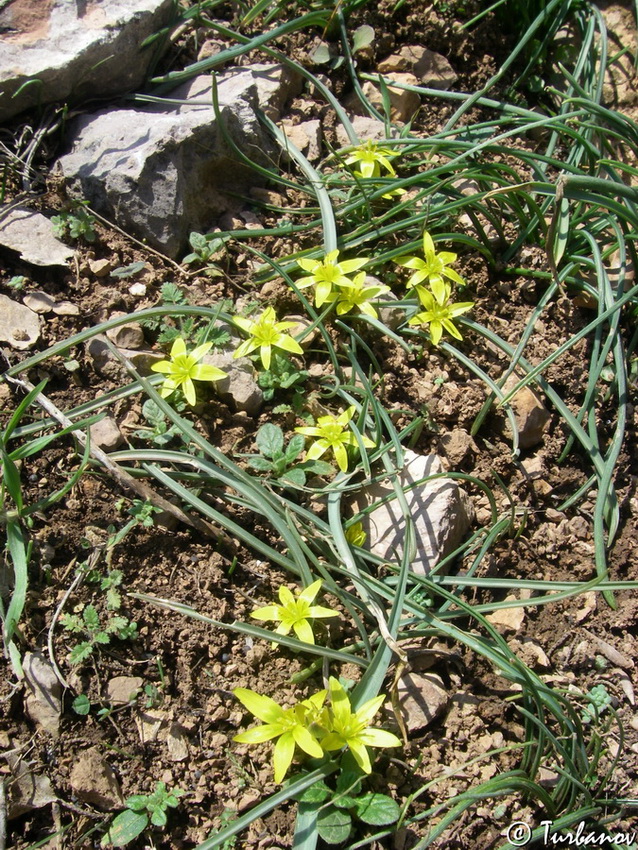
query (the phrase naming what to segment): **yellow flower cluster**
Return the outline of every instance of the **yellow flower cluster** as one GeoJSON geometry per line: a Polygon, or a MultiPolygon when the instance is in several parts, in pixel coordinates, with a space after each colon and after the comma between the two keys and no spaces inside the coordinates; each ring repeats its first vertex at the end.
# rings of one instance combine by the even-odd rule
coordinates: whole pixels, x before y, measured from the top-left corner
{"type": "Polygon", "coordinates": [[[270,698],[245,688],[236,688],[233,692],[237,698],[262,724],[236,735],[233,740],[239,743],[255,744],[277,739],[273,755],[274,777],[276,783],[282,782],[293,760],[296,747],[313,758],[321,758],[325,753],[348,748],[362,770],[369,774],[372,768],[367,747],[383,748],[401,746],[401,740],[391,732],[371,726],[371,722],[385,699],[385,695],[380,695],[364,703],[357,711],[353,711],[348,694],[336,678],[329,677],[329,690],[323,690],[289,708],[283,707],[270,698]],[[326,707],[324,703],[329,693],[331,706],[326,707]]]}

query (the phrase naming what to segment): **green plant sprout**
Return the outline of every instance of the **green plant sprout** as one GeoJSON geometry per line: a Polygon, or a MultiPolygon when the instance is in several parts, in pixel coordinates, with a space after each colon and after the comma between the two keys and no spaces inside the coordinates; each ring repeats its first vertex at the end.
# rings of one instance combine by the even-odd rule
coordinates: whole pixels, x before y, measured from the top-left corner
{"type": "Polygon", "coordinates": [[[69,209],[61,211],[58,215],[52,217],[51,221],[53,225],[54,234],[59,238],[63,239],[68,238],[74,239],[83,238],[88,242],[94,242],[97,237],[94,227],[96,220],[87,210],[88,202],[84,201],[73,201],[69,209]]]}
{"type": "Polygon", "coordinates": [[[302,590],[296,597],[284,584],[279,588],[278,594],[281,605],[269,605],[253,610],[249,616],[260,621],[272,621],[280,623],[275,630],[275,634],[288,635],[292,629],[300,641],[311,644],[315,643],[313,629],[309,622],[310,619],[325,618],[339,616],[339,612],[334,610],[312,604],[320,590],[322,582],[320,578],[302,590]]]}
{"type": "Polygon", "coordinates": [[[452,320],[458,316],[468,311],[474,306],[474,302],[461,302],[455,303],[451,301],[451,290],[449,285],[442,281],[442,286],[437,288],[438,295],[420,286],[415,286],[421,304],[427,309],[418,312],[408,320],[408,325],[424,325],[429,326],[430,339],[434,345],[438,345],[445,329],[453,338],[461,340],[462,336],[452,320]]]}
{"type": "Polygon", "coordinates": [[[338,261],[339,250],[335,250],[326,254],[323,260],[314,260],[303,258],[297,260],[297,264],[308,274],[295,282],[297,287],[301,289],[311,286],[315,286],[315,306],[320,307],[330,299],[335,287],[349,286],[353,283],[347,275],[360,269],[369,262],[369,258],[361,258],[349,260],[338,261]]]}
{"type": "Polygon", "coordinates": [[[428,282],[437,299],[442,300],[444,293],[444,277],[461,285],[466,285],[462,277],[449,266],[458,258],[455,253],[445,251],[437,253],[432,238],[428,232],[424,230],[423,239],[423,250],[425,259],[413,256],[404,256],[397,258],[396,262],[403,267],[415,270],[407,282],[407,288],[415,287],[424,281],[428,282]]]}
{"type": "Polygon", "coordinates": [[[232,694],[256,717],[265,724],[245,731],[233,737],[234,742],[253,744],[261,743],[278,738],[273,755],[274,777],[275,783],[281,783],[293,760],[296,744],[305,753],[314,758],[321,758],[324,754],[315,732],[310,729],[316,724],[316,718],[321,712],[327,691],[322,691],[290,708],[284,708],[270,698],[245,688],[235,688],[232,694]]]}
{"type": "Polygon", "coordinates": [[[331,788],[325,781],[318,781],[297,798],[301,806],[317,811],[317,833],[327,844],[344,846],[351,834],[355,819],[371,826],[382,826],[396,823],[402,811],[394,799],[384,794],[368,792],[362,793],[361,786],[362,774],[342,769],[337,778],[335,789],[331,788]]]}
{"type": "Polygon", "coordinates": [[[101,841],[102,846],[111,845],[117,847],[124,847],[140,835],[150,824],[163,829],[168,822],[168,810],[179,806],[179,797],[185,793],[180,787],[169,791],[164,782],[158,781],[154,792],[149,795],[133,795],[126,799],[126,809],[117,815],[113,820],[101,841]]]}
{"type": "MultiPolygon", "coordinates": [[[[327,450],[332,450],[339,468],[342,472],[346,472],[348,468],[348,460],[347,447],[354,447],[358,446],[357,438],[353,432],[348,430],[348,426],[357,408],[353,404],[337,416],[329,415],[318,417],[316,426],[305,426],[294,428],[297,433],[316,438],[308,450],[306,456],[308,460],[315,460],[321,457],[327,450]]],[[[376,444],[368,437],[361,435],[362,444],[368,448],[373,448],[376,444]]]]}
{"type": "Polygon", "coordinates": [[[302,435],[296,434],[291,437],[287,447],[284,443],[284,436],[280,427],[272,423],[265,423],[258,431],[255,439],[260,455],[246,455],[249,466],[258,471],[268,473],[280,484],[291,484],[297,487],[305,487],[307,474],[322,475],[328,475],[333,471],[330,464],[320,461],[306,461],[298,464],[294,463],[304,450],[305,440],[302,435]]]}
{"type": "Polygon", "coordinates": [[[257,320],[252,320],[239,316],[233,319],[234,323],[245,332],[249,334],[249,338],[240,344],[234,353],[234,358],[246,356],[258,349],[261,361],[265,369],[269,371],[271,364],[272,348],[278,348],[294,354],[303,354],[303,350],[300,344],[288,334],[283,332],[295,326],[297,322],[291,321],[278,321],[273,307],[267,307],[257,320]]]}
{"type": "Polygon", "coordinates": [[[60,620],[65,629],[74,634],[82,634],[87,638],[74,646],[69,655],[69,663],[75,665],[84,661],[92,655],[96,646],[109,644],[113,636],[122,640],[133,639],[137,634],[137,623],[119,615],[109,617],[106,623],[102,622],[95,606],[89,604],[83,610],[81,616],[74,614],[63,614],[60,620]]]}
{"type": "Polygon", "coordinates": [[[213,260],[221,259],[224,247],[227,240],[225,237],[220,237],[213,234],[203,234],[196,232],[191,232],[189,239],[190,246],[193,250],[183,260],[183,264],[191,264],[198,263],[206,266],[204,273],[210,277],[218,277],[223,276],[223,272],[220,268],[213,260]]]}
{"type": "Polygon", "coordinates": [[[353,281],[348,286],[342,285],[339,290],[332,293],[327,302],[335,301],[337,315],[344,315],[355,309],[377,319],[379,314],[371,302],[377,300],[382,295],[390,291],[390,287],[383,284],[365,284],[366,273],[362,271],[355,276],[353,281]]]}
{"type": "MultiPolygon", "coordinates": [[[[168,423],[165,415],[152,399],[147,399],[142,406],[142,414],[151,428],[142,427],[133,433],[136,438],[147,440],[158,448],[163,448],[178,439],[183,443],[188,443],[189,439],[178,425],[168,423]]],[[[186,406],[178,401],[175,405],[176,412],[183,412],[186,406]]]]}
{"type": "MultiPolygon", "coordinates": [[[[264,401],[272,400],[277,390],[286,390],[295,387],[295,393],[301,396],[301,388],[295,385],[301,384],[308,376],[308,372],[294,364],[288,357],[273,349],[270,367],[268,370],[259,370],[257,376],[257,382],[264,394],[264,401]]],[[[295,409],[295,401],[293,396],[293,409],[295,409]]],[[[298,402],[297,407],[302,406],[298,402]]]]}
{"type": "Polygon", "coordinates": [[[604,684],[599,684],[592,687],[586,695],[589,702],[582,711],[581,716],[582,723],[588,724],[595,720],[600,715],[612,704],[612,698],[604,684]]]}
{"type": "Polygon", "coordinates": [[[212,342],[204,343],[188,353],[183,337],[178,337],[173,343],[170,354],[170,360],[164,360],[152,365],[151,370],[167,375],[160,389],[160,395],[164,398],[170,396],[176,389],[181,388],[189,405],[194,406],[196,402],[196,394],[193,381],[218,381],[226,377],[226,373],[214,366],[198,363],[212,347],[212,342]]]}

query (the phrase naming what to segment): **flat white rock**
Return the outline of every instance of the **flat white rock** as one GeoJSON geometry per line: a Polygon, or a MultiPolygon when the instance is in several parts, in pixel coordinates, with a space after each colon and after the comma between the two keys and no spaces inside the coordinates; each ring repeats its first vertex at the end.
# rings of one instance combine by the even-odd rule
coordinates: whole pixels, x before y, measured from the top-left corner
{"type": "MultiPolygon", "coordinates": [[[[417,574],[427,575],[440,560],[460,545],[471,524],[472,509],[469,497],[451,478],[424,479],[444,471],[440,458],[433,454],[425,456],[406,450],[404,467],[398,477],[398,482],[404,491],[409,513],[414,523],[417,551],[410,569],[417,574]]],[[[384,559],[399,562],[403,551],[406,523],[397,496],[384,503],[376,504],[395,492],[391,482],[385,481],[366,486],[358,495],[353,506],[358,511],[377,504],[361,521],[367,536],[366,546],[373,552],[384,559]]]]}
{"type": "Polygon", "coordinates": [[[49,219],[40,213],[21,207],[16,207],[5,212],[0,209],[0,245],[11,250],[18,252],[24,261],[37,266],[66,266],[69,259],[73,258],[74,250],[55,236],[53,225],[49,219]]]}

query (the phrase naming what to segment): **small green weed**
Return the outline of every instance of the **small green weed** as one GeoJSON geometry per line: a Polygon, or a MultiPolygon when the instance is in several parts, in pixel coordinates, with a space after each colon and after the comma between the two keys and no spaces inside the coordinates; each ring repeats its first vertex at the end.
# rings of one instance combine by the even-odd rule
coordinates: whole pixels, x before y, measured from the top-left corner
{"type": "Polygon", "coordinates": [[[88,201],[72,201],[68,209],[62,211],[51,219],[55,235],[62,239],[78,239],[82,238],[87,242],[93,243],[97,237],[94,227],[96,220],[87,209],[88,201]]]}
{"type": "Polygon", "coordinates": [[[179,806],[179,797],[185,793],[182,789],[178,788],[169,791],[164,782],[158,782],[154,792],[149,795],[134,795],[126,799],[127,808],[115,817],[101,841],[102,846],[111,845],[117,847],[124,847],[135,839],[151,825],[161,828],[166,826],[168,818],[168,810],[179,806]]]}
{"type": "Polygon", "coordinates": [[[291,484],[298,487],[303,487],[306,483],[307,474],[322,475],[327,475],[333,472],[332,466],[324,461],[307,461],[300,463],[294,463],[304,450],[305,441],[302,435],[294,434],[286,447],[281,427],[268,422],[257,431],[256,442],[260,455],[246,455],[249,465],[257,471],[267,473],[269,477],[281,484],[291,484]]]}
{"type": "Polygon", "coordinates": [[[265,401],[271,401],[279,389],[286,390],[304,382],[308,376],[308,372],[298,367],[286,356],[273,351],[269,369],[259,370],[257,378],[257,383],[263,392],[265,401]]]}
{"type": "Polygon", "coordinates": [[[117,614],[103,621],[94,605],[88,604],[80,614],[63,614],[61,618],[62,624],[66,630],[74,634],[82,635],[86,637],[72,649],[69,656],[69,663],[76,665],[88,659],[93,653],[96,646],[109,644],[112,638],[116,637],[121,640],[134,639],[137,634],[137,623],[117,614]]]}
{"type": "Polygon", "coordinates": [[[318,781],[299,797],[300,806],[307,810],[317,809],[317,830],[319,835],[327,844],[344,846],[351,835],[356,822],[372,826],[385,826],[396,822],[400,814],[400,806],[390,797],[381,793],[362,792],[361,786],[362,778],[360,773],[345,770],[338,775],[335,788],[330,788],[326,782],[318,781]]]}
{"type": "Polygon", "coordinates": [[[203,273],[210,277],[219,277],[224,275],[223,271],[214,261],[221,259],[223,255],[223,250],[227,239],[223,237],[219,237],[214,234],[203,234],[196,232],[191,232],[189,239],[190,246],[193,250],[183,260],[183,264],[200,264],[205,266],[203,273]]]}

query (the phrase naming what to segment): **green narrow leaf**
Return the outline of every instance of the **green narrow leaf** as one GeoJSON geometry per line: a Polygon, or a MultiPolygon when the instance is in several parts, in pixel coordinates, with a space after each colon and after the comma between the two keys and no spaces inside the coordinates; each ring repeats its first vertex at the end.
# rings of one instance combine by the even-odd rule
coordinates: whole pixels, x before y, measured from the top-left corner
{"type": "Polygon", "coordinates": [[[110,845],[117,847],[124,847],[140,835],[147,827],[149,820],[146,813],[138,813],[127,809],[116,816],[101,841],[103,847],[110,845]]]}
{"type": "Polygon", "coordinates": [[[570,229],[570,203],[569,198],[563,197],[560,203],[558,213],[556,230],[553,248],[553,256],[555,264],[558,265],[563,257],[568,241],[570,229]]]}

